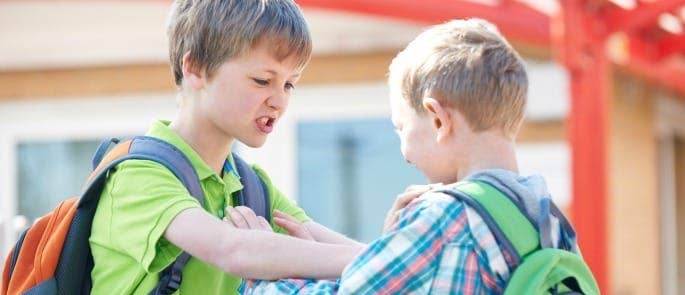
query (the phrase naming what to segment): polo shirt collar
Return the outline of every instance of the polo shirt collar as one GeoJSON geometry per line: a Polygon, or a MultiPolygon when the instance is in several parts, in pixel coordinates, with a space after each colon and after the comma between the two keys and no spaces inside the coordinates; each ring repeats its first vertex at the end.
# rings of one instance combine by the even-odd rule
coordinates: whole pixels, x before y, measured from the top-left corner
{"type": "MultiPolygon", "coordinates": [[[[146,135],[163,140],[173,145],[181,151],[189,160],[195,169],[200,180],[203,180],[212,176],[215,175],[220,179],[217,174],[200,156],[191,146],[187,143],[173,130],[169,127],[170,121],[160,120],[156,120],[151,126],[146,135]]],[[[227,158],[232,165],[233,162],[232,155],[230,153],[227,158]]]]}

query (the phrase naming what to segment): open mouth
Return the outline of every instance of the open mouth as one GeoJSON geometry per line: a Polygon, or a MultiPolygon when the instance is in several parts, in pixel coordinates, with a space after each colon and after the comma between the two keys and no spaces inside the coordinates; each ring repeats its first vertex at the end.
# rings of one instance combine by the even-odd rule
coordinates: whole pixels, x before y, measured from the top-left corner
{"type": "Polygon", "coordinates": [[[275,119],[270,117],[261,117],[260,119],[260,123],[267,126],[272,127],[274,122],[275,122],[275,119]]]}
{"type": "Polygon", "coordinates": [[[276,119],[275,117],[265,116],[264,116],[257,119],[257,126],[259,130],[266,133],[270,133],[273,129],[276,119]]]}

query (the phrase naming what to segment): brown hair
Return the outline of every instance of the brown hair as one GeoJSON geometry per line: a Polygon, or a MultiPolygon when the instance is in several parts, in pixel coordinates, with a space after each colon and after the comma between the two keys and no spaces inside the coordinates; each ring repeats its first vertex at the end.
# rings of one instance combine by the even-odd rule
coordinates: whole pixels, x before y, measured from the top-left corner
{"type": "Polygon", "coordinates": [[[297,56],[298,67],[303,68],[309,61],[312,50],[311,37],[305,20],[296,4],[291,0],[176,0],[170,12],[167,27],[170,61],[176,85],[181,86],[183,78],[182,69],[183,56],[189,51],[194,66],[204,69],[210,77],[227,59],[240,55],[260,42],[268,42],[276,58],[282,60],[291,56],[297,56]]]}
{"type": "Polygon", "coordinates": [[[454,20],[431,28],[420,35],[407,46],[392,62],[390,67],[389,82],[392,95],[401,95],[420,114],[424,113],[423,97],[432,97],[460,111],[475,132],[498,128],[509,138],[514,138],[523,120],[527,95],[528,81],[523,62],[518,54],[499,33],[494,25],[479,19],[468,20],[454,20]]]}

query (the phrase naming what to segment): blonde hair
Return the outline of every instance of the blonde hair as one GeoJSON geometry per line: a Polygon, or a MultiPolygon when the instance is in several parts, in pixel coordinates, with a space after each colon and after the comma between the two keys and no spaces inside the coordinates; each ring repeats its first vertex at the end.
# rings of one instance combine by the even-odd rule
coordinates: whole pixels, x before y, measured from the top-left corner
{"type": "Polygon", "coordinates": [[[508,137],[513,139],[516,135],[524,117],[528,83],[527,76],[522,59],[499,33],[494,25],[479,19],[454,20],[431,28],[420,35],[395,57],[390,66],[389,82],[392,95],[399,95],[408,101],[412,108],[420,114],[425,112],[422,101],[424,97],[432,97],[458,110],[465,118],[473,131],[478,132],[498,128],[508,137]]]}
{"type": "Polygon", "coordinates": [[[227,59],[240,55],[260,42],[267,42],[275,57],[280,61],[294,55],[297,59],[297,66],[302,69],[309,61],[312,49],[311,37],[305,20],[296,4],[291,0],[175,0],[171,10],[167,25],[170,61],[176,85],[181,86],[183,81],[182,64],[183,56],[189,51],[193,66],[205,70],[210,77],[227,59]]]}

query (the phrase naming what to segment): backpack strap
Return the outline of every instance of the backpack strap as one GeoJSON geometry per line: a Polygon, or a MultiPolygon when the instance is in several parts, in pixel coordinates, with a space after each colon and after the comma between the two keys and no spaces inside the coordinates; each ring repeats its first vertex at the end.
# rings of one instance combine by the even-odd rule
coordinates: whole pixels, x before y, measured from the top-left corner
{"type": "Polygon", "coordinates": [[[95,170],[102,161],[102,160],[107,152],[110,148],[112,144],[118,144],[120,141],[120,139],[112,137],[111,137],[102,141],[99,145],[93,157],[92,162],[92,169],[95,170]]]}
{"type": "MultiPolygon", "coordinates": [[[[78,273],[71,270],[78,267],[92,268],[92,256],[85,258],[82,249],[89,247],[87,243],[88,239],[69,238],[73,236],[90,236],[90,222],[79,222],[79,220],[92,220],[102,189],[111,169],[124,161],[132,159],[153,161],[162,165],[170,171],[186,188],[193,197],[202,205],[204,201],[204,195],[195,169],[185,155],[174,146],[164,141],[149,136],[138,136],[117,146],[109,153],[107,153],[112,143],[119,143],[119,139],[113,138],[107,139],[100,144],[93,159],[94,171],[88,181],[78,205],[79,209],[74,218],[79,226],[72,226],[69,230],[55,275],[56,280],[71,284],[86,282],[82,290],[90,290],[90,278],[72,278],[73,274],[78,273]],[[70,279],[61,279],[68,275],[70,279]]],[[[172,265],[163,271],[158,285],[155,290],[169,290],[175,286],[175,280],[180,287],[180,272],[190,256],[184,251],[172,265]]],[[[69,290],[77,290],[75,286],[59,286],[69,290]]]]}
{"type": "MultiPolygon", "coordinates": [[[[204,204],[204,195],[196,171],[186,156],[174,146],[160,139],[144,136],[139,136],[131,140],[128,154],[117,158],[106,165],[95,178],[95,181],[104,181],[109,170],[118,164],[129,159],[138,159],[154,161],[163,165],[175,175],[188,190],[193,197],[202,205],[204,204]]],[[[233,156],[238,174],[241,178],[243,189],[239,191],[238,204],[246,206],[254,210],[256,214],[271,221],[270,206],[266,185],[250,166],[234,153],[233,156]]],[[[185,265],[191,257],[188,253],[182,252],[173,263],[160,273],[160,282],[149,294],[171,294],[180,288],[182,277],[182,271],[185,265]]],[[[101,143],[93,159],[93,166],[98,167],[102,165],[101,161],[108,158],[107,151],[112,143],[118,143],[117,139],[110,138],[101,143]]]]}
{"type": "Polygon", "coordinates": [[[448,194],[463,202],[475,210],[484,221],[493,234],[500,247],[511,255],[514,263],[514,267],[518,266],[526,255],[538,249],[540,240],[538,232],[534,226],[523,214],[511,199],[492,186],[480,181],[468,181],[457,185],[456,190],[446,190],[441,192],[448,194]]]}
{"type": "MultiPolygon", "coordinates": [[[[440,192],[448,194],[465,203],[474,209],[484,221],[493,234],[501,249],[507,251],[511,254],[514,262],[512,274],[521,263],[523,258],[540,249],[554,248],[551,238],[551,227],[550,214],[558,218],[561,228],[560,248],[572,252],[574,245],[571,244],[575,239],[575,233],[571,225],[560,211],[549,198],[543,198],[540,202],[541,215],[538,221],[538,227],[531,222],[531,218],[518,207],[513,199],[485,181],[476,180],[461,183],[457,185],[456,190],[445,190],[440,192]]],[[[561,282],[573,291],[580,292],[581,288],[575,280],[568,279],[561,282]]]]}
{"type": "Polygon", "coordinates": [[[179,150],[174,146],[162,140],[153,137],[145,136],[138,136],[118,146],[119,151],[114,150],[105,156],[107,150],[111,143],[117,143],[118,139],[107,139],[101,143],[94,157],[93,162],[95,168],[94,174],[87,184],[84,193],[84,198],[81,199],[80,204],[91,201],[93,197],[88,194],[89,190],[94,188],[94,184],[100,182],[104,182],[109,174],[110,170],[122,162],[131,159],[154,161],[162,165],[174,174],[196,200],[202,205],[204,204],[204,196],[197,173],[187,157],[179,150]]]}
{"type": "Polygon", "coordinates": [[[244,188],[238,192],[237,204],[251,208],[258,216],[264,217],[267,221],[271,221],[271,212],[269,195],[268,190],[264,182],[250,166],[241,158],[237,154],[233,153],[233,157],[240,180],[244,188]]]}

